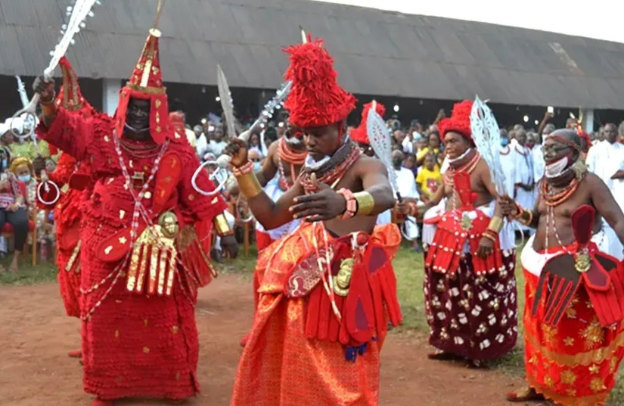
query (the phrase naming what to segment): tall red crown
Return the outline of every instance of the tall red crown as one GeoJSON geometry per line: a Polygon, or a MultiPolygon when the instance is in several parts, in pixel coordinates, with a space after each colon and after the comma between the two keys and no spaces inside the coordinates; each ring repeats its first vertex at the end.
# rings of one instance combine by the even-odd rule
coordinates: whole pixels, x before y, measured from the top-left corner
{"type": "MultiPolygon", "coordinates": [[[[363,106],[362,116],[360,124],[357,128],[352,130],[350,134],[350,138],[354,141],[358,143],[363,144],[370,145],[370,141],[368,136],[367,127],[367,120],[369,112],[373,105],[373,102],[369,102],[363,106]]],[[[375,110],[383,119],[386,110],[384,105],[380,103],[375,101],[374,104],[376,105],[375,110]]]]}
{"type": "Polygon", "coordinates": [[[472,142],[472,136],[470,118],[473,102],[469,100],[465,100],[455,104],[451,113],[451,117],[441,120],[438,126],[441,137],[444,138],[447,133],[452,131],[460,134],[465,138],[472,142]]]}
{"type": "Polygon", "coordinates": [[[125,122],[128,103],[131,98],[150,100],[150,134],[156,143],[161,144],[168,138],[172,137],[174,133],[170,128],[168,105],[166,89],[163,85],[161,68],[159,58],[159,40],[161,36],[161,32],[155,28],[150,31],[141,55],[129,81],[121,91],[118,109],[116,115],[116,129],[117,135],[122,135],[125,122]]]}
{"type": "Polygon", "coordinates": [[[298,127],[303,128],[326,126],[344,120],[355,107],[356,101],[355,97],[340,87],[337,81],[337,74],[333,66],[333,59],[323,45],[323,41],[318,39],[313,41],[310,36],[309,42],[289,47],[284,51],[290,55],[290,65],[285,74],[285,80],[292,80],[292,90],[284,105],[290,114],[290,121],[298,127]]]}

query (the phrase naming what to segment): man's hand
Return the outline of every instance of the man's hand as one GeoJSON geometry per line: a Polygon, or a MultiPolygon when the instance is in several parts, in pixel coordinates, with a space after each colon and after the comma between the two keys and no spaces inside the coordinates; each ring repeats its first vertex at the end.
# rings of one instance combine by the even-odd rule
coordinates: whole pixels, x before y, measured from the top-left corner
{"type": "Polygon", "coordinates": [[[346,210],[346,201],[344,197],[336,192],[324,183],[316,182],[319,192],[309,195],[300,196],[294,199],[295,204],[288,209],[292,212],[295,219],[304,218],[308,222],[312,222],[323,221],[333,219],[343,214],[346,210]]]}
{"type": "Polygon", "coordinates": [[[396,211],[400,214],[406,216],[411,214],[411,206],[406,201],[402,201],[402,202],[396,204],[395,207],[396,211]]]}
{"type": "Polygon", "coordinates": [[[40,102],[49,103],[54,101],[55,93],[55,82],[52,78],[47,80],[41,76],[36,78],[33,84],[33,90],[41,96],[40,102]]]}
{"type": "Polygon", "coordinates": [[[239,248],[238,242],[233,234],[229,234],[221,237],[221,244],[223,251],[228,254],[229,258],[233,259],[237,258],[238,254],[239,248]]]}
{"type": "Polygon", "coordinates": [[[7,207],[6,210],[7,212],[11,212],[11,213],[15,212],[19,209],[19,205],[18,205],[14,203],[7,207]]]}
{"type": "Polygon", "coordinates": [[[33,167],[36,176],[42,176],[42,171],[46,170],[45,169],[45,164],[46,166],[45,160],[46,159],[39,155],[33,159],[33,167]]]}
{"type": "Polygon", "coordinates": [[[507,195],[505,195],[498,198],[498,204],[501,209],[502,213],[501,213],[504,218],[510,216],[514,217],[518,215],[518,208],[516,204],[512,198],[507,195]]]}
{"type": "Polygon", "coordinates": [[[233,138],[224,150],[223,153],[231,156],[232,158],[230,162],[234,167],[238,168],[244,166],[248,161],[248,147],[246,143],[238,138],[233,138]]]}
{"type": "Polygon", "coordinates": [[[495,242],[490,239],[485,237],[482,237],[479,243],[479,246],[477,251],[477,255],[478,257],[484,259],[488,257],[493,251],[494,243],[495,242]]]}

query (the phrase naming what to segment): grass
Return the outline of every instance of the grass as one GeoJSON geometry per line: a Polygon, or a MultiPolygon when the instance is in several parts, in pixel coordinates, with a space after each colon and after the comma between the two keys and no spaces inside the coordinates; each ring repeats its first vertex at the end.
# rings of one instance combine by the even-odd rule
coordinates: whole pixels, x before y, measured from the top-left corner
{"type": "MultiPolygon", "coordinates": [[[[397,287],[399,299],[403,310],[403,324],[393,333],[415,332],[424,336],[428,330],[425,315],[424,301],[422,285],[423,281],[423,255],[415,253],[409,249],[403,247],[395,258],[394,265],[397,278],[397,287]]],[[[46,262],[33,266],[22,259],[19,274],[0,274],[0,285],[28,285],[56,281],[56,266],[50,262],[46,262]]],[[[236,261],[228,261],[224,264],[216,266],[221,274],[241,274],[246,278],[251,279],[257,256],[256,250],[252,248],[247,256],[243,252],[236,261]]],[[[515,376],[524,376],[523,341],[520,339],[516,348],[512,353],[498,360],[492,367],[504,373],[515,376]]],[[[617,384],[612,393],[611,400],[614,405],[624,405],[624,365],[620,371],[617,384]]],[[[518,290],[518,314],[522,316],[524,307],[524,281],[519,263],[516,270],[518,290]]],[[[0,261],[0,265],[7,269],[10,262],[9,257],[0,261]]],[[[520,337],[522,329],[522,322],[521,317],[519,321],[520,337]]]]}

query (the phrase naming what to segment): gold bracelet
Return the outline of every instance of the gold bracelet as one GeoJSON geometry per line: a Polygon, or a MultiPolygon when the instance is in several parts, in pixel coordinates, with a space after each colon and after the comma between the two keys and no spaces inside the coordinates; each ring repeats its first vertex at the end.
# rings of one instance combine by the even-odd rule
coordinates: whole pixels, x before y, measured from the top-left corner
{"type": "Polygon", "coordinates": [[[371,214],[375,206],[375,202],[373,196],[369,192],[363,191],[362,192],[354,193],[354,197],[358,204],[357,215],[363,216],[367,216],[371,214]]]}
{"type": "Polygon", "coordinates": [[[232,234],[232,230],[229,225],[228,221],[223,213],[222,213],[218,215],[213,219],[213,224],[218,235],[221,236],[232,234]]]}
{"type": "Polygon", "coordinates": [[[502,229],[504,224],[502,218],[498,216],[494,216],[491,220],[489,224],[488,229],[496,233],[497,235],[502,229]]]}
{"type": "Polygon", "coordinates": [[[248,199],[250,199],[260,194],[263,190],[255,174],[253,172],[245,174],[236,178],[238,183],[240,192],[248,199]]]}
{"type": "Polygon", "coordinates": [[[533,214],[532,210],[526,209],[524,209],[521,214],[518,220],[522,224],[528,226],[532,223],[533,219],[533,214]],[[523,218],[525,214],[527,218],[523,218]]]}

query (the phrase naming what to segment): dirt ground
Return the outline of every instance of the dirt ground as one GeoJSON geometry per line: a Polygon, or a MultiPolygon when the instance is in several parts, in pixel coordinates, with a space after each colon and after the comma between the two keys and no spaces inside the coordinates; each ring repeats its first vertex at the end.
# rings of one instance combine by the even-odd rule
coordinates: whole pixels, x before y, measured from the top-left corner
{"type": "MultiPolygon", "coordinates": [[[[44,285],[0,288],[0,405],[13,406],[89,406],[91,397],[82,392],[80,366],[77,360],[68,358],[66,351],[79,348],[79,322],[65,316],[56,283],[44,285]]],[[[381,406],[499,406],[509,405],[503,400],[506,392],[522,384],[520,380],[510,378],[499,373],[468,370],[461,366],[430,361],[425,357],[429,350],[422,338],[414,334],[390,334],[382,353],[381,406]]],[[[250,327],[252,312],[252,299],[250,282],[236,275],[222,275],[207,288],[200,291],[200,300],[197,310],[197,321],[200,333],[200,357],[198,375],[203,394],[186,404],[193,406],[228,406],[240,353],[239,340],[250,327]]],[[[128,401],[120,404],[125,406],[139,404],[158,405],[162,402],[128,401]]]]}

